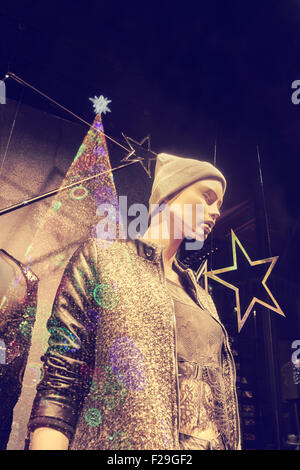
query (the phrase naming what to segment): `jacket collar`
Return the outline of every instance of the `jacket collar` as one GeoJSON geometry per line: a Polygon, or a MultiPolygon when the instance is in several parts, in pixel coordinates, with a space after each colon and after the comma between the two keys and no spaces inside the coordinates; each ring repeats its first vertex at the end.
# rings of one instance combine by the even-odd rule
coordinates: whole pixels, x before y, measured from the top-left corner
{"type": "MultiPolygon", "coordinates": [[[[186,289],[194,299],[197,304],[208,312],[210,316],[220,324],[220,320],[208,300],[209,294],[199,297],[199,291],[202,289],[197,280],[196,273],[190,268],[180,261],[177,256],[179,252],[177,252],[172,265],[173,269],[178,273],[186,289]]],[[[144,239],[139,235],[135,240],[131,240],[135,243],[138,255],[153,263],[157,263],[161,267],[163,246],[148,240],[144,239]]],[[[223,325],[221,324],[223,329],[223,325]]]]}
{"type": "MultiPolygon", "coordinates": [[[[138,255],[146,259],[151,262],[159,264],[162,259],[162,254],[164,246],[152,241],[146,240],[148,239],[143,239],[141,235],[138,235],[136,239],[134,240],[136,247],[138,255]]],[[[174,259],[172,266],[177,273],[187,279],[192,286],[195,282],[197,283],[195,274],[193,270],[180,261],[177,256],[179,254],[177,253],[174,259]],[[194,283],[192,280],[193,277],[194,283]]]]}
{"type": "Polygon", "coordinates": [[[160,263],[164,246],[152,241],[145,239],[144,240],[140,234],[134,239],[138,255],[146,259],[155,263],[160,263]]]}

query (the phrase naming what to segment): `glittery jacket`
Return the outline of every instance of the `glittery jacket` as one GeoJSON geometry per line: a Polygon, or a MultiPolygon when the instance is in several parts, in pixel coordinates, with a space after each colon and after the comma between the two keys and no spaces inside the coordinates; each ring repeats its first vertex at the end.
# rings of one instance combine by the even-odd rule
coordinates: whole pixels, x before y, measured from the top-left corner
{"type": "Polygon", "coordinates": [[[31,335],[33,326],[35,322],[35,318],[37,302],[38,284],[39,280],[30,268],[26,266],[4,250],[0,249],[0,265],[3,273],[7,276],[2,282],[7,285],[7,289],[1,303],[0,314],[0,449],[6,449],[7,444],[11,430],[13,418],[13,410],[20,396],[22,387],[22,382],[31,344],[31,335]]]}
{"type": "MultiPolygon", "coordinates": [[[[89,240],[75,252],[66,269],[56,296],[51,317],[48,321],[48,328],[50,332],[49,347],[42,359],[44,363],[44,376],[38,387],[28,427],[30,432],[39,427],[48,426],[61,431],[70,439],[69,449],[128,449],[133,450],[156,449],[179,449],[178,425],[180,421],[175,318],[173,301],[166,285],[162,259],[162,247],[139,237],[134,240],[115,241],[106,248],[100,245],[96,239],[89,240]]],[[[240,449],[239,417],[235,385],[235,368],[225,328],[221,325],[226,337],[222,355],[222,366],[225,385],[228,423],[226,439],[228,449],[240,449]]],[[[186,281],[193,297],[199,305],[203,305],[220,324],[212,298],[199,285],[192,270],[182,268],[179,262],[174,261],[174,267],[186,281]]]]}

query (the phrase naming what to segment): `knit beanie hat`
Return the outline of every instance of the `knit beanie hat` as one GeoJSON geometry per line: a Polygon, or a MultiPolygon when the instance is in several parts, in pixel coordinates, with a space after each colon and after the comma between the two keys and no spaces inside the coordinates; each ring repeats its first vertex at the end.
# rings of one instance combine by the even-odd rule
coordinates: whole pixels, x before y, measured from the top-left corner
{"type": "Polygon", "coordinates": [[[211,163],[194,159],[180,157],[164,153],[162,153],[157,156],[153,186],[152,187],[152,192],[149,201],[149,207],[151,213],[151,204],[159,204],[174,193],[200,180],[207,179],[216,179],[222,183],[224,193],[226,189],[226,180],[222,173],[215,167],[211,163]]]}

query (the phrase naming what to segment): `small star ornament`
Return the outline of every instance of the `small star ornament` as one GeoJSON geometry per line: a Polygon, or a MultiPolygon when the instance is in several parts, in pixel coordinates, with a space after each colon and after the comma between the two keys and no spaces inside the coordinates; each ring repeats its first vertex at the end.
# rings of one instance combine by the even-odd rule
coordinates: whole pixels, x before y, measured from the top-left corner
{"type": "Polygon", "coordinates": [[[139,161],[147,174],[150,179],[151,177],[151,161],[156,160],[157,154],[150,149],[150,135],[146,136],[140,143],[122,133],[123,136],[131,150],[129,151],[128,155],[120,161],[139,161]],[[146,148],[143,146],[146,144],[146,148]]]}
{"type": "Polygon", "coordinates": [[[94,112],[97,114],[106,114],[106,112],[110,112],[112,111],[108,108],[108,104],[111,103],[111,100],[109,100],[102,95],[98,97],[96,96],[93,98],[89,98],[89,100],[93,102],[94,112]]]}
{"type": "Polygon", "coordinates": [[[205,279],[205,290],[208,292],[207,278],[210,278],[235,291],[236,301],[236,308],[238,324],[238,332],[240,332],[253,308],[256,302],[285,317],[285,315],[266,284],[266,282],[272,271],[277,261],[278,256],[267,258],[262,260],[252,261],[249,257],[241,243],[238,239],[233,230],[231,230],[232,242],[233,265],[225,268],[209,271],[207,271],[207,260],[202,264],[197,274],[198,280],[201,275],[203,275],[205,279]],[[218,276],[216,275],[231,271],[238,270],[236,248],[236,244],[237,244],[246,258],[250,266],[255,266],[270,263],[270,265],[265,274],[261,283],[271,299],[273,303],[273,306],[263,301],[256,297],[253,297],[246,310],[243,315],[241,315],[240,296],[239,288],[227,282],[218,276]]]}

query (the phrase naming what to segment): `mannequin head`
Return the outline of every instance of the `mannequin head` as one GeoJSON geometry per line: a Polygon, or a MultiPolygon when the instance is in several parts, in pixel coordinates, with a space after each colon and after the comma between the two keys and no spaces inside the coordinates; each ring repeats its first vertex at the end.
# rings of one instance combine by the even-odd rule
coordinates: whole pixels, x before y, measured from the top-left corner
{"type": "Polygon", "coordinates": [[[190,215],[191,227],[185,215],[182,226],[183,230],[183,238],[190,235],[194,235],[200,236],[199,240],[205,240],[213,228],[220,215],[220,211],[223,201],[224,192],[221,182],[215,179],[206,179],[195,182],[170,197],[166,202],[170,210],[171,214],[174,213],[174,219],[176,219],[177,209],[180,208],[178,215],[183,220],[182,214],[186,214],[190,215]],[[188,205],[192,205],[189,209],[188,205]]]}
{"type": "Polygon", "coordinates": [[[170,239],[170,242],[175,239],[181,241],[186,237],[190,237],[203,242],[212,230],[220,214],[220,210],[223,200],[224,191],[222,183],[216,179],[203,179],[191,184],[164,199],[162,206],[162,210],[152,218],[148,230],[151,229],[151,225],[162,225],[164,220],[169,226],[168,230],[162,231],[163,238],[170,239]]]}

